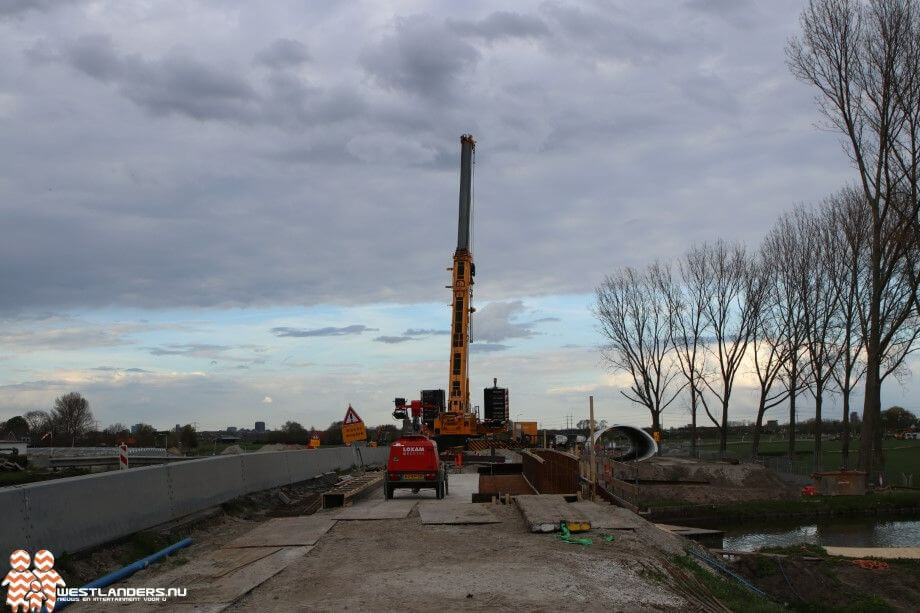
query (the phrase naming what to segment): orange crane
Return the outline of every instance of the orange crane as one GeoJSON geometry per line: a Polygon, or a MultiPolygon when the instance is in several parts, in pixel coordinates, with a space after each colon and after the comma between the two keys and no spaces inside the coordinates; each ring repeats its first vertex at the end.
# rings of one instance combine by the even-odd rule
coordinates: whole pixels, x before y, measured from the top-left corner
{"type": "Polygon", "coordinates": [[[465,134],[460,137],[461,149],[459,211],[457,245],[453,258],[452,284],[446,287],[452,290],[450,366],[446,398],[443,390],[422,390],[422,400],[406,403],[405,399],[396,398],[394,416],[398,419],[408,419],[410,412],[415,424],[434,435],[440,442],[442,447],[464,443],[468,438],[508,431],[508,397],[506,389],[497,387],[497,383],[484,391],[486,419],[482,421],[471,405],[468,372],[471,317],[475,310],[472,305],[472,287],[474,283],[475,269],[471,247],[472,211],[472,176],[476,144],[471,134],[465,134]]]}

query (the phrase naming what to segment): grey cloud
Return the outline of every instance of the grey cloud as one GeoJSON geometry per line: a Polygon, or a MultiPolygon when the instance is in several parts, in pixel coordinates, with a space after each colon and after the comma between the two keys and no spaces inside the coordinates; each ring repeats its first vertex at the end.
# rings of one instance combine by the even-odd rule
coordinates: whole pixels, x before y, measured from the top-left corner
{"type": "Polygon", "coordinates": [[[492,302],[479,310],[473,321],[473,331],[475,339],[492,342],[496,342],[514,338],[528,338],[538,334],[534,328],[537,323],[558,321],[558,318],[547,317],[536,320],[520,322],[515,320],[527,312],[522,300],[515,300],[505,302],[492,302]]]}
{"type": "Polygon", "coordinates": [[[403,334],[405,336],[418,336],[441,335],[450,335],[450,330],[432,329],[419,329],[411,328],[406,330],[403,334]]]}
{"type": "Polygon", "coordinates": [[[230,70],[206,65],[185,53],[174,50],[158,60],[149,61],[136,54],[119,55],[110,37],[99,35],[88,35],[77,39],[64,50],[64,58],[72,67],[99,81],[117,83],[122,94],[154,115],[181,114],[200,120],[214,118],[253,121],[256,92],[246,81],[230,70]]]}
{"type": "Polygon", "coordinates": [[[463,35],[477,36],[490,41],[512,38],[542,38],[550,35],[549,29],[543,20],[535,16],[503,11],[496,11],[482,20],[476,21],[448,20],[448,25],[455,31],[463,35]]]}
{"type": "Polygon", "coordinates": [[[280,38],[272,42],[269,46],[257,53],[254,59],[256,63],[276,69],[295,67],[305,63],[310,60],[310,56],[305,45],[299,41],[291,39],[280,38]]]}
{"type": "Polygon", "coordinates": [[[607,56],[634,63],[642,64],[653,63],[667,56],[681,53],[685,47],[678,37],[658,35],[660,28],[639,27],[625,21],[622,16],[610,11],[615,16],[609,16],[600,11],[590,11],[578,6],[548,3],[543,6],[544,12],[554,23],[559,30],[567,35],[564,45],[573,50],[584,50],[589,49],[597,56],[607,56]]]}
{"type": "Polygon", "coordinates": [[[396,344],[408,341],[417,340],[410,336],[379,336],[374,339],[374,341],[389,344],[396,344]]]}
{"type": "Polygon", "coordinates": [[[8,17],[21,15],[30,11],[41,12],[45,12],[70,4],[75,4],[83,2],[85,0],[3,0],[0,4],[0,17],[8,17]]]}
{"type": "MultiPolygon", "coordinates": [[[[754,27],[741,32],[724,21],[679,3],[547,4],[514,10],[545,23],[551,34],[520,44],[486,44],[484,37],[456,32],[455,21],[486,26],[490,10],[466,4],[425,17],[368,15],[346,3],[316,10],[328,18],[305,21],[295,35],[316,51],[302,70],[266,70],[252,60],[276,34],[259,27],[263,20],[240,20],[238,37],[200,36],[194,26],[165,11],[146,21],[116,23],[109,13],[87,22],[57,12],[0,22],[0,50],[8,61],[0,68],[0,117],[5,127],[0,166],[6,170],[0,207],[5,232],[0,247],[0,312],[107,307],[242,307],[442,301],[456,220],[458,135],[470,131],[478,138],[475,197],[476,300],[502,301],[527,296],[585,293],[616,266],[644,264],[650,252],[666,260],[694,241],[726,234],[756,244],[776,213],[791,202],[818,200],[844,182],[850,171],[833,135],[810,129],[816,115],[809,88],[797,84],[777,58],[801,7],[800,0],[777,0],[754,27]],[[189,81],[216,92],[199,95],[189,81]],[[90,31],[109,32],[112,38],[85,36],[90,31]],[[734,100],[734,113],[717,103],[734,100]]],[[[209,2],[209,17],[238,17],[230,5],[209,2]]],[[[279,19],[281,1],[263,9],[266,19],[279,19]]]]}
{"type": "MultiPolygon", "coordinates": [[[[116,87],[118,92],[154,116],[180,115],[201,121],[227,121],[248,126],[260,124],[300,128],[320,122],[335,122],[361,114],[365,106],[352,86],[338,85],[322,88],[310,84],[293,73],[274,70],[259,82],[239,65],[208,63],[199,60],[188,50],[175,48],[158,58],[150,59],[136,53],[120,53],[110,36],[94,34],[83,36],[56,49],[45,41],[40,41],[25,51],[26,57],[36,62],[58,61],[66,64],[85,75],[116,87]]],[[[306,52],[297,41],[281,39],[255,56],[254,63],[279,68],[289,67],[306,60],[306,52]]]]}
{"type": "Polygon", "coordinates": [[[419,96],[444,100],[455,90],[458,80],[468,72],[478,61],[480,54],[475,48],[446,27],[443,23],[428,17],[414,16],[396,20],[393,32],[363,52],[361,62],[363,66],[384,89],[396,88],[419,96]]]}
{"type": "Polygon", "coordinates": [[[268,360],[263,356],[242,355],[232,352],[249,351],[258,354],[263,352],[265,348],[255,345],[223,345],[203,343],[193,343],[183,344],[179,343],[162,346],[144,348],[153,356],[178,356],[204,359],[209,360],[209,365],[216,365],[220,361],[227,361],[236,363],[257,364],[265,364],[268,360]]]}
{"type": "Polygon", "coordinates": [[[477,342],[469,344],[471,352],[481,352],[483,353],[498,352],[506,350],[510,348],[509,346],[503,344],[491,343],[484,343],[477,342]]]}
{"type": "Polygon", "coordinates": [[[327,327],[315,329],[304,329],[288,327],[275,327],[270,330],[276,337],[294,337],[298,338],[309,337],[317,337],[342,336],[360,334],[366,331],[377,331],[377,328],[372,328],[362,325],[350,325],[343,327],[327,327]]]}
{"type": "Polygon", "coordinates": [[[205,344],[171,344],[164,347],[156,347],[148,348],[149,353],[155,356],[174,355],[201,356],[210,357],[210,354],[224,352],[233,348],[225,345],[205,344]]]}
{"type": "Polygon", "coordinates": [[[83,324],[76,324],[70,327],[26,330],[0,330],[0,346],[17,351],[60,350],[80,350],[96,347],[111,347],[130,344],[130,334],[144,330],[144,326],[116,325],[106,327],[83,324]]]}
{"type": "Polygon", "coordinates": [[[121,368],[109,366],[98,366],[91,369],[95,371],[106,372],[115,372],[138,373],[150,373],[151,371],[135,367],[129,368],[121,368]]]}

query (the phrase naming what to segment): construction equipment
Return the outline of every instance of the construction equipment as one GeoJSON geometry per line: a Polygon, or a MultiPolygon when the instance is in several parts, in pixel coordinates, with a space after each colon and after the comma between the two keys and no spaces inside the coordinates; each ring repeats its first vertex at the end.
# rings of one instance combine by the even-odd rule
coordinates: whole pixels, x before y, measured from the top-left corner
{"type": "Polygon", "coordinates": [[[451,317],[451,345],[447,394],[442,390],[423,390],[420,401],[406,402],[405,398],[396,398],[395,403],[394,418],[403,420],[405,431],[426,432],[432,434],[443,448],[464,445],[469,438],[508,432],[510,437],[508,417],[508,390],[494,386],[483,391],[487,418],[482,421],[470,402],[468,368],[469,346],[471,338],[471,315],[476,311],[472,304],[472,288],[476,271],[472,253],[472,177],[475,149],[475,141],[471,135],[465,134],[460,137],[461,150],[458,232],[456,249],[453,257],[452,284],[446,287],[452,290],[451,317]]]}
{"type": "Polygon", "coordinates": [[[396,488],[411,489],[416,493],[424,488],[435,489],[437,499],[442,499],[448,492],[448,477],[447,472],[439,457],[437,443],[426,436],[419,434],[403,435],[390,446],[388,461],[384,481],[385,500],[391,499],[396,488]]]}

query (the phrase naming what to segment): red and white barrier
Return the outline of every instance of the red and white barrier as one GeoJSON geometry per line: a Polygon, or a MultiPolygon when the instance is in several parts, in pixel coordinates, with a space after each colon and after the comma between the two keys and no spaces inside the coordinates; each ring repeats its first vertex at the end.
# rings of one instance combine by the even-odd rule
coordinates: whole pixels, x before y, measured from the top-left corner
{"type": "Polygon", "coordinates": [[[129,467],[128,462],[127,445],[123,443],[119,446],[119,469],[128,469],[129,467]]]}

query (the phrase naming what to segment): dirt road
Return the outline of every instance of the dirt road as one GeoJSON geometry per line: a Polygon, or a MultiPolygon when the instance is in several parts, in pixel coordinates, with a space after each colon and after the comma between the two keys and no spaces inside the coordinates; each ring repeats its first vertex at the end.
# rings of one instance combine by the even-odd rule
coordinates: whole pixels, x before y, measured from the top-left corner
{"type": "MultiPolygon", "coordinates": [[[[113,611],[250,611],[254,609],[278,611],[495,610],[499,609],[631,611],[642,610],[694,610],[678,592],[660,579],[661,564],[685,550],[688,542],[666,533],[622,509],[607,508],[612,513],[622,513],[625,529],[594,530],[586,535],[594,541],[590,546],[565,543],[557,534],[531,534],[515,505],[486,505],[498,523],[471,525],[424,525],[415,504],[404,505],[410,513],[401,519],[337,521],[311,547],[287,548],[271,555],[287,554],[280,572],[271,571],[256,587],[228,602],[207,604],[205,575],[220,565],[231,532],[236,538],[261,524],[236,522],[236,531],[222,527],[199,536],[187,558],[141,571],[120,586],[189,586],[189,597],[162,604],[76,605],[72,610],[113,611]],[[209,555],[213,560],[202,566],[209,555]]],[[[478,475],[452,475],[450,501],[468,501],[478,475]]],[[[432,492],[398,491],[397,497],[404,500],[434,501],[432,492]]],[[[385,504],[380,491],[356,505],[385,504]]],[[[335,518],[338,511],[319,511],[312,518],[335,518]]]]}

